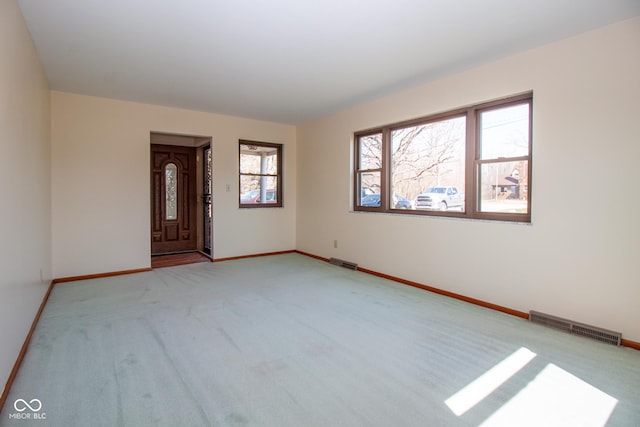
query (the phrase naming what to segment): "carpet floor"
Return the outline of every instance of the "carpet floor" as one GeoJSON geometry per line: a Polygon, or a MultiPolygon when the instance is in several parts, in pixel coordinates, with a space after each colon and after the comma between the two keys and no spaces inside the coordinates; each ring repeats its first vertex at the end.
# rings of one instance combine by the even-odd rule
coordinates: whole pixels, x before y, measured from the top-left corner
{"type": "Polygon", "coordinates": [[[296,253],[223,262],[194,264],[129,275],[56,284],[52,292],[0,416],[0,426],[506,426],[640,426],[640,351],[612,346],[558,332],[518,318],[358,272],[350,271],[296,253]]]}

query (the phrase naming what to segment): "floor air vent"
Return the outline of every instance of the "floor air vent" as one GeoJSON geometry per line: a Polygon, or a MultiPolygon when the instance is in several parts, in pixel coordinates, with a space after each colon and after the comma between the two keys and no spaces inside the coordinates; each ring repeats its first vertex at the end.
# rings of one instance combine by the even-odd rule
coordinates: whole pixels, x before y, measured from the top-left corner
{"type": "Polygon", "coordinates": [[[335,258],[330,258],[329,262],[334,265],[340,266],[351,270],[357,270],[357,264],[352,262],[347,261],[335,258]]]}
{"type": "Polygon", "coordinates": [[[620,346],[622,337],[621,333],[615,332],[565,319],[534,311],[530,311],[529,320],[532,322],[543,325],[572,334],[590,338],[605,343],[620,346]]]}

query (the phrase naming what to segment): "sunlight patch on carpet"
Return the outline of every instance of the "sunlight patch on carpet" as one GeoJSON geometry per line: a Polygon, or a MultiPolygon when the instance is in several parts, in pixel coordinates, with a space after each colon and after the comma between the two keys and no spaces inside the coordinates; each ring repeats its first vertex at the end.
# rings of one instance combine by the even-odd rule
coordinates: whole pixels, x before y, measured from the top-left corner
{"type": "Polygon", "coordinates": [[[526,348],[522,347],[449,398],[445,402],[455,415],[461,416],[480,402],[513,376],[528,364],[537,355],[526,348]]]}
{"type": "Polygon", "coordinates": [[[586,427],[604,427],[616,407],[618,400],[586,382],[553,364],[548,364],[528,385],[484,422],[480,427],[516,426],[559,426],[578,425],[586,427]]]}

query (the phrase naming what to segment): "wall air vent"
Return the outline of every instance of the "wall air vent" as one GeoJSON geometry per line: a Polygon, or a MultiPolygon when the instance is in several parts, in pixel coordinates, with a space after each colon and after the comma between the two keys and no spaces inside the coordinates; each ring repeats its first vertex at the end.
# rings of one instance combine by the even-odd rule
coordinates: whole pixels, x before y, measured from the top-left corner
{"type": "Polygon", "coordinates": [[[343,267],[352,270],[357,270],[358,265],[355,263],[335,258],[332,257],[328,262],[334,265],[343,267]]]}
{"type": "Polygon", "coordinates": [[[620,346],[623,334],[584,324],[534,311],[530,311],[529,318],[531,322],[543,325],[575,335],[586,337],[600,342],[620,346]]]}

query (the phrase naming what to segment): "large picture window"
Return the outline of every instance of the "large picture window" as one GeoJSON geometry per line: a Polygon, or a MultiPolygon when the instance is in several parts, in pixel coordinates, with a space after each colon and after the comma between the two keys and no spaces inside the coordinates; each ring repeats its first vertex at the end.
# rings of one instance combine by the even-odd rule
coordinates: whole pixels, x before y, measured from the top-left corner
{"type": "Polygon", "coordinates": [[[282,144],[239,140],[239,167],[240,207],[252,208],[259,207],[283,207],[282,182],[282,144]]]}
{"type": "Polygon", "coordinates": [[[355,210],[459,217],[479,219],[531,222],[531,165],[532,93],[527,94],[467,107],[441,114],[355,133],[355,210]]]}

